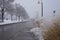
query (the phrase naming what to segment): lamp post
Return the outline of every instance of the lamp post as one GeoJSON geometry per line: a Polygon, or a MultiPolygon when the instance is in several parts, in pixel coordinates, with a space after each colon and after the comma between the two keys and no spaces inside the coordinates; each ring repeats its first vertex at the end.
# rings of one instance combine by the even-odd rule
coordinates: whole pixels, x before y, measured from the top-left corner
{"type": "MultiPolygon", "coordinates": [[[[38,4],[40,4],[41,1],[41,19],[40,20],[42,24],[43,22],[43,4],[42,0],[40,1],[38,0],[38,4]]],[[[38,13],[38,15],[39,15],[39,14],[38,13]]]]}
{"type": "MultiPolygon", "coordinates": [[[[41,17],[43,17],[43,4],[42,0],[41,1],[41,17]]],[[[38,4],[40,4],[40,1],[38,0],[38,4]]]]}
{"type": "Polygon", "coordinates": [[[42,0],[41,1],[41,17],[43,17],[43,4],[42,0]]]}

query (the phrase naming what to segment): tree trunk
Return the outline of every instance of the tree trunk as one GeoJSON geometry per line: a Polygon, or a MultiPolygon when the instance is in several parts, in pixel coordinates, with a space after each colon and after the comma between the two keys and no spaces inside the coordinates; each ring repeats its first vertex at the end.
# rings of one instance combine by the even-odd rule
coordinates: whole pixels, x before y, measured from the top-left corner
{"type": "Polygon", "coordinates": [[[17,20],[17,14],[16,16],[16,22],[17,20]]]}
{"type": "Polygon", "coordinates": [[[12,15],[13,16],[11,13],[11,21],[13,21],[12,15]]]}
{"type": "Polygon", "coordinates": [[[4,7],[1,12],[2,14],[2,22],[4,22],[4,7]]]}
{"type": "Polygon", "coordinates": [[[20,21],[20,16],[18,16],[18,21],[20,21]]]}

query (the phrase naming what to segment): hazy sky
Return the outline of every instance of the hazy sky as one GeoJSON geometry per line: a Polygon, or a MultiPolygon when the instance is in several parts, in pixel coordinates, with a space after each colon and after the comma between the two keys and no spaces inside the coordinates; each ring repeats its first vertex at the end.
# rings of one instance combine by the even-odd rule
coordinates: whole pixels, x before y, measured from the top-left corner
{"type": "MultiPolygon", "coordinates": [[[[37,4],[38,0],[15,0],[16,3],[18,3],[24,7],[31,18],[34,18],[35,17],[37,12],[39,12],[40,16],[41,14],[41,4],[37,4]]],[[[48,17],[51,16],[52,16],[53,12],[53,10],[56,10],[56,15],[59,14],[60,14],[60,0],[43,0],[43,10],[44,16],[47,16],[45,17],[49,16],[48,17]]]]}

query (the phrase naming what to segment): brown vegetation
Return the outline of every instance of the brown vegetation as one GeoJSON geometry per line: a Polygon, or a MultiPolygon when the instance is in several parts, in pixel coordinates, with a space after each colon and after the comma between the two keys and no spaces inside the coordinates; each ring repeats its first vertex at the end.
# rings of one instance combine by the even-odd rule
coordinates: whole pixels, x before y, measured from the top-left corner
{"type": "Polygon", "coordinates": [[[38,20],[36,20],[35,23],[37,27],[40,27],[40,21],[38,20]]]}
{"type": "Polygon", "coordinates": [[[60,22],[59,17],[56,21],[54,18],[53,24],[48,30],[47,32],[43,32],[45,33],[44,38],[46,40],[60,40],[60,24],[59,20],[60,22]]]}

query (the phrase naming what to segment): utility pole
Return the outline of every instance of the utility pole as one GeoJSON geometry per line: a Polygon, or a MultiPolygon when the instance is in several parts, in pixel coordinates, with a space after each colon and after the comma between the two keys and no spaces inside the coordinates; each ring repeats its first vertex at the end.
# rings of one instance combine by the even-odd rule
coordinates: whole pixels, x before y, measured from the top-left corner
{"type": "Polygon", "coordinates": [[[2,17],[2,22],[4,22],[4,0],[2,0],[2,11],[1,9],[2,17]]]}

